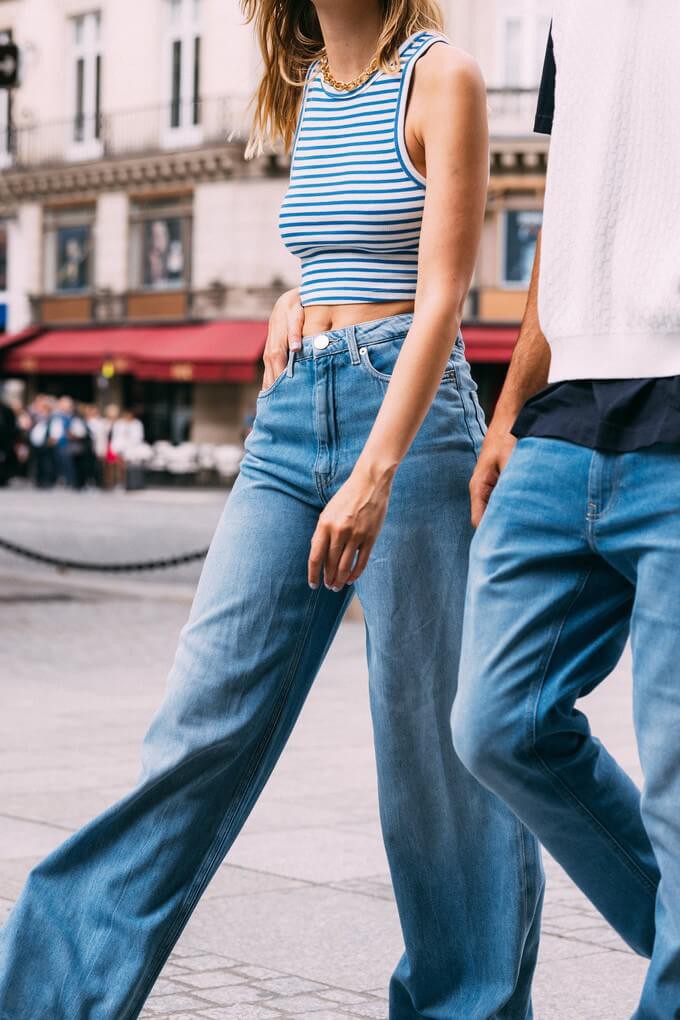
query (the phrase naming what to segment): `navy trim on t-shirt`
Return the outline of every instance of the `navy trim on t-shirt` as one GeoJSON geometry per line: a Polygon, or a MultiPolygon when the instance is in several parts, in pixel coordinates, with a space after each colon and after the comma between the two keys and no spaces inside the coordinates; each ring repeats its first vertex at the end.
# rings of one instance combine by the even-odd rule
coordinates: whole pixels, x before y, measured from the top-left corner
{"type": "Polygon", "coordinates": [[[555,106],[556,67],[552,28],[549,35],[538,101],[534,130],[536,133],[551,134],[553,125],[555,106]]]}

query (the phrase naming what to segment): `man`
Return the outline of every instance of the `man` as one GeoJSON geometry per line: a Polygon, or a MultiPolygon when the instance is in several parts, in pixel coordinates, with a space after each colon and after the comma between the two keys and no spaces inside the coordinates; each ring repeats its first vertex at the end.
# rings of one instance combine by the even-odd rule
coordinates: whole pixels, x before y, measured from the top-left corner
{"type": "MultiPolygon", "coordinates": [[[[460,685],[453,722],[457,750],[474,774],[512,807],[631,946],[652,960],[635,1020],[672,1020],[680,1017],[680,309],[680,4],[677,0],[555,0],[554,9],[555,108],[544,219],[525,319],[509,374],[471,485],[474,521],[482,519],[473,546],[460,685]],[[630,635],[632,639],[636,729],[645,780],[643,796],[592,734],[574,702],[610,675],[630,635]]],[[[550,130],[553,53],[549,51],[538,128],[550,130]]]]}
{"type": "Polygon", "coordinates": [[[62,480],[67,487],[71,488],[75,487],[75,473],[73,455],[69,433],[75,410],[74,400],[67,396],[61,396],[58,401],[48,425],[47,441],[53,452],[57,478],[62,480]]]}
{"type": "Polygon", "coordinates": [[[6,487],[16,470],[16,448],[19,438],[19,432],[16,414],[10,403],[9,389],[5,389],[0,398],[0,487],[6,487]]]}
{"type": "Polygon", "coordinates": [[[32,422],[29,432],[29,441],[31,453],[31,461],[30,472],[34,478],[37,487],[41,489],[48,489],[54,485],[56,473],[54,459],[54,451],[48,440],[48,434],[50,422],[54,408],[54,399],[44,394],[38,394],[29,408],[29,412],[32,422]]]}

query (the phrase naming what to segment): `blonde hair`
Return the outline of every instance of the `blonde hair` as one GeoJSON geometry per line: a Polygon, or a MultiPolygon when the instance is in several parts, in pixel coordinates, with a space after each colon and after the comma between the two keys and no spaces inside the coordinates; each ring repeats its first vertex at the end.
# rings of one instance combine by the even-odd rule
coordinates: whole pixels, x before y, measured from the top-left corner
{"type": "MultiPolygon", "coordinates": [[[[324,51],[324,43],[317,15],[311,0],[241,0],[241,5],[247,22],[254,24],[264,64],[264,72],[255,96],[253,124],[246,156],[261,153],[266,143],[281,142],[287,151],[291,148],[295,133],[302,92],[309,67],[324,51]]],[[[398,47],[413,33],[427,29],[442,31],[443,17],[438,0],[380,0],[384,13],[382,30],[378,41],[377,58],[380,69],[388,73],[395,73],[398,47]]]]}

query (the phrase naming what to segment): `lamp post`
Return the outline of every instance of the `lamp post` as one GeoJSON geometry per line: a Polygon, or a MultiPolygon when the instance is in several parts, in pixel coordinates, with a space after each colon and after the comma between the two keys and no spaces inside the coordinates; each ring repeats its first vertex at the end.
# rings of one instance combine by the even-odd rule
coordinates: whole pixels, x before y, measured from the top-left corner
{"type": "Polygon", "coordinates": [[[19,83],[19,48],[15,43],[11,42],[0,43],[0,88],[5,90],[15,88],[19,83]]]}

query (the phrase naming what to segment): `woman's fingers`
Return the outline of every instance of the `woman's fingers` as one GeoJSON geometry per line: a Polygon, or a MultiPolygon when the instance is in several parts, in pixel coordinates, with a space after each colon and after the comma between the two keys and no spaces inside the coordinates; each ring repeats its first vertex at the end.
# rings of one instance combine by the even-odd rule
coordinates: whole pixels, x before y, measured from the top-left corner
{"type": "Polygon", "coordinates": [[[349,536],[342,534],[336,533],[331,535],[328,543],[325,560],[324,575],[324,582],[326,587],[334,591],[339,591],[342,586],[337,580],[339,563],[347,547],[349,536]]]}
{"type": "Polygon", "coordinates": [[[329,543],[329,534],[323,525],[319,523],[312,539],[310,554],[308,562],[308,580],[309,586],[313,589],[319,588],[321,581],[321,577],[325,562],[329,543]]]}
{"type": "Polygon", "coordinates": [[[308,579],[310,586],[315,589],[321,585],[322,576],[325,587],[336,592],[341,590],[350,580],[352,576],[362,571],[358,564],[367,562],[370,545],[366,546],[366,554],[363,559],[358,539],[347,533],[334,531],[324,524],[320,523],[312,539],[308,568],[308,579]]]}
{"type": "Polygon", "coordinates": [[[265,367],[263,382],[263,389],[266,389],[273,384],[276,380],[286,369],[288,358],[288,354],[287,347],[283,348],[278,345],[266,348],[263,359],[265,367]]]}
{"type": "Polygon", "coordinates": [[[369,560],[373,548],[374,542],[364,542],[358,551],[358,555],[355,563],[346,583],[349,584],[354,584],[361,575],[365,569],[369,560]]]}
{"type": "Polygon", "coordinates": [[[263,389],[269,388],[286,369],[290,350],[300,350],[302,343],[302,334],[304,322],[304,309],[300,303],[298,291],[291,291],[281,296],[274,307],[270,320],[264,355],[265,370],[263,380],[263,389]]]}
{"type": "Polygon", "coordinates": [[[334,588],[341,589],[347,585],[357,563],[360,548],[358,542],[350,540],[345,546],[339,560],[334,580],[334,588]]]}
{"type": "Polygon", "coordinates": [[[302,335],[304,323],[304,310],[302,304],[298,303],[290,307],[288,314],[288,340],[289,350],[298,351],[302,348],[302,335]]]}

